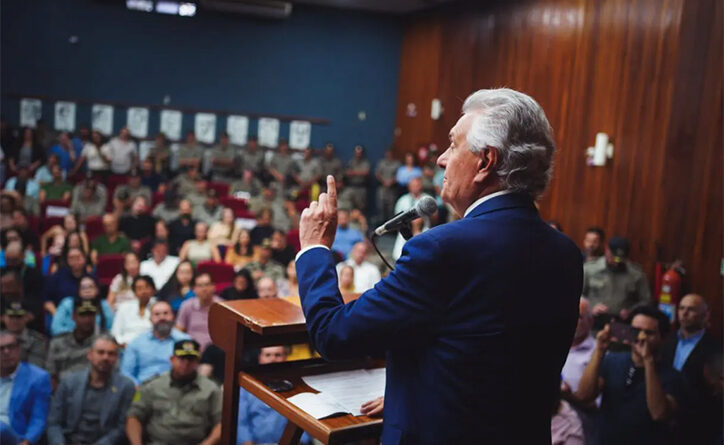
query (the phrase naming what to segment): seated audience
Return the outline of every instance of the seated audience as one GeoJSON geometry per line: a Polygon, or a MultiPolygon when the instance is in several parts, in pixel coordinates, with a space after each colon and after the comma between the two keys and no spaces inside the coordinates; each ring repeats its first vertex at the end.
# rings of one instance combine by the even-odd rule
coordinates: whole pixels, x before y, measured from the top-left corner
{"type": "Polygon", "coordinates": [[[123,233],[119,232],[118,221],[117,216],[111,213],[107,213],[103,217],[102,221],[104,233],[91,241],[91,258],[93,263],[97,264],[99,255],[112,254],[121,254],[131,250],[130,240],[123,233]]]}
{"type": "Polygon", "coordinates": [[[342,183],[344,168],[340,159],[336,156],[334,144],[330,142],[327,142],[322,152],[322,156],[318,160],[320,165],[321,171],[323,177],[330,175],[334,176],[335,180],[338,184],[342,183]]]}
{"type": "Polygon", "coordinates": [[[142,196],[147,204],[151,202],[152,198],[152,192],[150,188],[142,184],[139,170],[134,169],[129,172],[127,182],[128,183],[120,185],[114,190],[113,198],[114,208],[123,216],[127,216],[130,212],[133,204],[138,196],[142,196]]]}
{"type": "Polygon", "coordinates": [[[332,246],[332,250],[339,253],[343,258],[347,258],[352,249],[353,246],[357,243],[364,240],[362,233],[358,230],[356,228],[350,227],[349,211],[344,209],[338,209],[338,224],[334,242],[332,246]]]}
{"type": "Polygon", "coordinates": [[[62,376],[67,372],[77,370],[87,365],[87,354],[96,337],[96,317],[98,312],[98,307],[93,301],[80,298],[76,298],[74,302],[73,319],[75,326],[72,332],[65,333],[57,336],[50,341],[49,349],[45,367],[51,377],[54,388],[62,376]]]}
{"type": "Polygon", "coordinates": [[[230,143],[229,136],[225,131],[220,134],[218,145],[210,149],[210,163],[209,167],[211,176],[213,181],[229,182],[236,177],[236,152],[234,148],[230,143]]]}
{"type": "Polygon", "coordinates": [[[193,187],[191,191],[184,195],[185,199],[189,200],[189,201],[194,209],[200,206],[204,205],[207,198],[207,182],[202,178],[200,177],[195,180],[193,187]]]}
{"type": "MultiPolygon", "coordinates": [[[[25,266],[19,268],[4,268],[0,269],[0,294],[3,303],[19,302],[30,312],[31,316],[29,320],[28,326],[33,329],[40,332],[45,332],[45,313],[42,300],[38,291],[30,286],[27,282],[34,274],[30,273],[23,275],[22,271],[25,266]]],[[[34,271],[30,268],[26,268],[27,271],[34,271]]]]}
{"type": "Polygon", "coordinates": [[[157,240],[161,240],[168,243],[170,236],[170,232],[167,225],[165,221],[159,219],[154,222],[153,228],[153,232],[151,236],[148,240],[144,241],[141,248],[140,258],[147,259],[151,257],[152,255],[151,251],[154,245],[157,240]]]}
{"type": "Polygon", "coordinates": [[[11,228],[0,234],[0,238],[4,238],[0,242],[0,267],[16,267],[21,265],[26,267],[35,268],[36,264],[36,259],[31,246],[25,247],[22,237],[17,229],[11,228]],[[8,258],[12,259],[8,263],[8,258]]]}
{"type": "Polygon", "coordinates": [[[152,276],[156,289],[162,289],[170,279],[179,263],[179,258],[168,254],[168,242],[163,238],[156,238],[152,244],[150,258],[141,262],[140,267],[140,274],[152,276]]]}
{"type": "Polygon", "coordinates": [[[303,158],[294,165],[291,176],[299,187],[301,191],[309,190],[312,185],[317,184],[322,177],[322,169],[318,159],[313,157],[313,150],[311,147],[306,149],[303,154],[303,158]]]}
{"type": "Polygon", "coordinates": [[[296,272],[296,268],[294,259],[288,262],[286,269],[286,278],[281,280],[277,280],[277,285],[279,292],[279,296],[286,297],[290,296],[295,297],[299,297],[299,291],[298,287],[299,285],[296,272]]]}
{"type": "Polygon", "coordinates": [[[72,212],[63,217],[63,221],[62,225],[55,225],[49,228],[40,238],[40,250],[41,256],[45,256],[48,252],[49,247],[48,243],[52,240],[55,245],[55,237],[60,236],[59,240],[56,241],[62,246],[65,242],[66,237],[71,233],[76,232],[79,234],[82,242],[82,250],[85,252],[89,252],[89,244],[87,236],[85,232],[79,230],[78,222],[76,217],[72,212]]]}
{"type": "Polygon", "coordinates": [[[583,254],[585,262],[592,262],[597,260],[604,255],[605,232],[601,228],[595,227],[591,227],[586,230],[583,241],[583,254]]]}
{"type": "Polygon", "coordinates": [[[134,294],[133,285],[135,278],[139,276],[140,270],[140,265],[138,255],[133,252],[129,252],[124,255],[124,260],[121,267],[121,272],[114,277],[111,282],[108,290],[108,294],[106,300],[112,310],[116,311],[119,305],[126,301],[131,301],[136,298],[134,294]]]}
{"type": "Polygon", "coordinates": [[[680,375],[668,364],[662,362],[659,356],[661,340],[668,333],[669,325],[667,316],[656,309],[646,306],[639,306],[631,312],[631,326],[636,336],[630,352],[607,352],[612,340],[610,325],[606,325],[597,335],[594,353],[580,380],[576,397],[584,403],[592,401],[602,393],[598,432],[598,444],[634,443],[638,445],[649,444],[666,444],[671,442],[672,437],[669,423],[677,413],[682,394],[682,383],[680,375]]]}
{"type": "Polygon", "coordinates": [[[153,209],[152,214],[154,218],[162,220],[168,224],[175,220],[179,217],[179,204],[177,201],[177,194],[173,189],[164,191],[164,199],[153,209]]]}
{"type": "Polygon", "coordinates": [[[270,224],[273,229],[281,230],[286,232],[291,229],[293,225],[292,220],[292,214],[290,214],[287,203],[282,197],[278,195],[274,184],[263,187],[260,195],[252,197],[248,202],[249,210],[258,216],[265,208],[271,209],[270,218],[270,224]]]}
{"type": "Polygon", "coordinates": [[[650,303],[652,299],[650,293],[646,276],[639,265],[632,262],[628,259],[630,248],[628,240],[621,237],[611,237],[604,256],[594,261],[584,263],[584,284],[582,295],[587,298],[592,306],[592,311],[596,322],[594,327],[599,329],[612,315],[616,315],[625,320],[629,318],[629,313],[633,307],[650,303]]]}
{"type": "Polygon", "coordinates": [[[353,269],[354,275],[354,287],[356,291],[362,293],[369,289],[373,288],[376,283],[380,281],[381,277],[379,269],[374,265],[366,260],[367,256],[367,244],[364,240],[354,244],[348,259],[342,263],[337,264],[338,274],[343,266],[349,266],[353,269]]]}
{"type": "Polygon", "coordinates": [[[32,319],[33,315],[24,307],[23,303],[15,301],[5,301],[4,310],[2,316],[2,321],[5,327],[5,331],[14,335],[19,343],[19,355],[21,362],[27,362],[36,366],[41,367],[45,366],[48,342],[47,336],[27,327],[28,322],[32,319]]]}
{"type": "Polygon", "coordinates": [[[279,298],[278,290],[276,284],[275,280],[270,277],[265,276],[260,278],[257,285],[257,289],[258,295],[260,299],[266,299],[279,298]]]}
{"type": "Polygon", "coordinates": [[[295,259],[297,251],[292,247],[288,245],[286,235],[282,230],[275,230],[272,235],[271,239],[272,259],[280,264],[284,265],[295,259]]]}
{"type": "Polygon", "coordinates": [[[164,193],[166,191],[165,176],[155,171],[153,166],[153,162],[148,156],[141,164],[140,176],[142,185],[149,188],[151,191],[164,193]]]}
{"type": "Polygon", "coordinates": [[[150,308],[150,319],[152,327],[151,331],[140,334],[127,345],[123,354],[120,368],[123,374],[132,379],[137,386],[169,370],[170,366],[168,359],[172,354],[174,343],[191,338],[187,334],[174,329],[174,314],[169,304],[164,301],[156,301],[150,308]]]}
{"type": "Polygon", "coordinates": [[[212,343],[208,328],[208,315],[210,307],[214,302],[223,301],[218,296],[214,295],[215,291],[214,284],[209,273],[201,273],[196,275],[193,288],[195,296],[183,302],[178,312],[178,316],[176,322],[177,329],[188,334],[201,345],[202,351],[207,345],[212,343]]]}
{"type": "Polygon", "coordinates": [[[285,274],[283,266],[272,259],[271,241],[267,237],[258,247],[257,259],[247,264],[245,268],[250,271],[255,282],[264,276],[270,277],[273,280],[279,280],[283,279],[285,274]]]}
{"type": "Polygon", "coordinates": [[[120,374],[116,369],[120,346],[112,336],[102,335],[95,339],[87,355],[88,367],[65,375],[61,380],[52,398],[48,420],[48,445],[79,444],[98,444],[119,445],[125,443],[125,424],[126,414],[132,402],[135,392],[135,386],[132,380],[120,374]]]}
{"type": "Polygon", "coordinates": [[[0,443],[7,444],[33,444],[39,442],[44,436],[51,393],[51,383],[48,373],[42,369],[32,364],[20,360],[20,345],[16,336],[9,332],[1,332],[0,337],[0,396],[0,443]]]}
{"type": "Polygon", "coordinates": [[[273,211],[267,207],[263,207],[256,215],[256,225],[250,232],[251,242],[252,246],[257,246],[262,243],[262,241],[271,237],[273,233],[274,229],[271,224],[273,217],[273,211]]]}
{"type": "Polygon", "coordinates": [[[69,247],[66,251],[63,257],[63,265],[54,273],[45,280],[45,287],[43,293],[43,298],[45,302],[45,308],[51,315],[55,315],[57,308],[63,298],[76,294],[79,288],[81,278],[86,274],[86,257],[80,247],[69,247]]]}
{"type": "Polygon", "coordinates": [[[138,161],[138,149],[136,144],[131,138],[130,132],[127,127],[123,127],[118,136],[111,139],[106,146],[106,154],[109,160],[110,169],[112,173],[120,175],[127,175],[132,169],[137,167],[138,161]]]}
{"type": "Polygon", "coordinates": [[[254,254],[249,231],[245,229],[240,229],[236,238],[236,242],[231,246],[229,246],[226,250],[224,261],[225,262],[234,266],[237,270],[245,266],[254,259],[254,254]]]}
{"type": "Polygon", "coordinates": [[[181,169],[181,173],[171,181],[170,186],[175,189],[178,196],[182,196],[186,198],[191,194],[195,192],[199,181],[203,181],[200,175],[198,167],[186,167],[181,169]]]}
{"type": "Polygon", "coordinates": [[[238,233],[239,229],[236,225],[234,211],[230,208],[227,207],[223,208],[219,219],[212,223],[208,233],[208,237],[214,245],[231,245],[238,237],[238,233]]]}
{"type": "Polygon", "coordinates": [[[106,331],[110,329],[112,325],[114,317],[113,311],[108,303],[105,299],[101,299],[100,291],[100,287],[94,277],[87,275],[80,279],[78,288],[72,295],[78,295],[65,297],[58,306],[51,323],[50,332],[54,337],[64,333],[71,332],[75,327],[74,307],[75,307],[79,298],[82,301],[89,301],[97,308],[97,316],[96,325],[100,331],[106,331]]]}
{"type": "Polygon", "coordinates": [[[219,205],[216,189],[208,189],[206,192],[206,196],[204,202],[200,205],[198,205],[194,208],[192,216],[197,221],[205,222],[209,226],[221,220],[222,216],[223,207],[219,205]]]}
{"type": "Polygon", "coordinates": [[[143,242],[149,239],[154,235],[155,229],[155,218],[148,214],[148,202],[144,196],[137,196],[134,200],[129,214],[122,217],[119,225],[120,229],[131,241],[131,248],[140,252],[143,242]]]}
{"type": "Polygon", "coordinates": [[[184,243],[179,253],[180,260],[188,260],[195,264],[204,261],[208,261],[212,260],[218,262],[222,261],[217,246],[212,243],[207,237],[208,229],[208,225],[203,222],[196,222],[194,232],[195,238],[184,243]]]}
{"type": "Polygon", "coordinates": [[[289,186],[294,166],[294,161],[289,152],[289,147],[287,141],[283,139],[279,141],[279,145],[277,149],[273,154],[268,164],[268,172],[276,183],[279,184],[280,191],[284,191],[289,186]]]}
{"type": "Polygon", "coordinates": [[[396,181],[400,188],[407,188],[408,185],[411,179],[421,178],[422,174],[422,170],[415,163],[415,159],[413,153],[406,153],[404,160],[404,165],[399,166],[396,173],[396,181]]]}
{"type": "Polygon", "coordinates": [[[99,184],[95,178],[91,177],[86,179],[74,187],[71,202],[71,212],[77,215],[80,220],[84,221],[90,217],[99,217],[104,215],[106,206],[107,190],[103,184],[99,184]]]}
{"type": "Polygon", "coordinates": [[[263,186],[262,182],[254,176],[254,173],[248,169],[244,169],[242,173],[242,178],[231,182],[230,187],[230,194],[233,196],[240,194],[246,195],[246,197],[257,196],[260,192],[263,186]]]}
{"type": "Polygon", "coordinates": [[[58,143],[52,146],[49,151],[49,154],[55,154],[58,158],[60,167],[66,172],[70,172],[74,167],[77,160],[80,156],[83,147],[76,147],[73,143],[68,132],[63,131],[58,134],[58,143]]]}
{"type": "Polygon", "coordinates": [[[713,396],[706,382],[704,367],[710,356],[721,353],[721,345],[713,335],[707,331],[710,313],[706,301],[699,294],[688,294],[683,297],[679,303],[677,314],[679,329],[671,333],[662,346],[662,361],[681,373],[689,390],[681,410],[679,430],[677,434],[679,443],[714,443],[714,439],[722,432],[721,399],[713,396]]]}
{"type": "Polygon", "coordinates": [[[139,445],[144,443],[173,444],[217,444],[221,436],[222,395],[218,386],[211,380],[197,372],[200,354],[199,344],[192,340],[183,340],[175,344],[171,358],[171,371],[163,374],[142,386],[128,412],[126,424],[126,433],[131,445],[139,445]]]}
{"type": "Polygon", "coordinates": [[[40,185],[32,178],[29,164],[23,162],[17,165],[17,176],[9,178],[6,182],[4,189],[10,191],[16,191],[20,197],[28,197],[37,200],[39,197],[40,185]]]}
{"type": "Polygon", "coordinates": [[[240,158],[241,166],[243,169],[252,171],[256,177],[262,177],[264,166],[264,159],[265,155],[263,151],[259,149],[258,141],[257,138],[252,136],[248,140],[247,145],[240,150],[240,158]]]}
{"type": "Polygon", "coordinates": [[[142,275],[135,278],[133,282],[133,290],[136,298],[120,303],[111,328],[111,333],[117,340],[120,345],[124,347],[139,335],[152,329],[152,326],[150,318],[150,308],[155,301],[154,295],[156,291],[152,278],[148,276],[142,275]]]}
{"type": "Polygon", "coordinates": [[[178,168],[181,169],[189,167],[192,167],[198,170],[200,166],[200,162],[204,154],[204,149],[197,142],[196,137],[193,131],[187,131],[185,143],[180,145],[176,155],[178,168]]]}
{"type": "Polygon", "coordinates": [[[146,159],[152,161],[153,168],[156,173],[164,175],[170,172],[171,151],[168,145],[168,141],[166,136],[162,131],[154,137],[154,145],[149,152],[146,159]]]}
{"type": "Polygon", "coordinates": [[[192,208],[191,204],[188,200],[184,199],[179,202],[179,216],[168,225],[170,234],[169,239],[170,252],[174,255],[178,253],[185,242],[194,238],[195,230],[195,222],[192,217],[192,208]]]}
{"type": "Polygon", "coordinates": [[[39,201],[42,203],[48,200],[61,200],[70,203],[72,194],[73,186],[66,181],[62,171],[58,165],[54,165],[51,169],[52,181],[42,184],[39,191],[39,201]]]}
{"type": "MultiPolygon", "coordinates": [[[[281,438],[288,420],[269,406],[243,389],[240,389],[237,440],[237,445],[248,445],[272,443],[278,443],[281,438]]],[[[287,349],[282,346],[263,347],[259,353],[258,360],[260,365],[283,362],[287,360],[287,349]]],[[[301,443],[311,443],[311,438],[305,433],[301,438],[301,443]]]]}
{"type": "Polygon", "coordinates": [[[241,269],[236,272],[232,285],[222,291],[219,297],[225,300],[254,299],[258,298],[250,272],[245,269],[241,269]]]}
{"type": "MultiPolygon", "coordinates": [[[[53,166],[59,166],[59,160],[58,155],[52,154],[47,157],[46,162],[39,167],[35,172],[34,177],[35,181],[41,186],[53,180],[52,172],[53,166]]],[[[61,169],[63,179],[66,179],[66,173],[61,169]]]]}
{"type": "Polygon", "coordinates": [[[188,261],[181,261],[176,268],[173,274],[166,284],[162,288],[158,293],[158,298],[169,303],[176,314],[182,303],[194,296],[193,287],[193,282],[195,275],[194,266],[188,261]]]}

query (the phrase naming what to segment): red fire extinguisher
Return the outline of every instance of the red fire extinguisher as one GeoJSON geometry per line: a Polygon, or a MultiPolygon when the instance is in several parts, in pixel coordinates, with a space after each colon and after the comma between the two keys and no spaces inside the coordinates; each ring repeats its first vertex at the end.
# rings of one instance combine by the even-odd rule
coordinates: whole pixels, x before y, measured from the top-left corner
{"type": "Polygon", "coordinates": [[[677,261],[668,268],[661,278],[661,282],[660,291],[657,297],[659,309],[667,315],[672,323],[676,320],[676,308],[681,297],[681,293],[682,277],[680,271],[681,262],[677,261]]]}

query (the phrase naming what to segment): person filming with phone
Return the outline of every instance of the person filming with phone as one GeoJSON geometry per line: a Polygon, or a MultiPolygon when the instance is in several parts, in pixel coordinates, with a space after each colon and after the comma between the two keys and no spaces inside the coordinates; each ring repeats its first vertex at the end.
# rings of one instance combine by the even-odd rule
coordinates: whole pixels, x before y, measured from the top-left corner
{"type": "Polygon", "coordinates": [[[670,420],[674,417],[682,392],[682,381],[679,373],[660,359],[659,351],[662,340],[669,331],[669,321],[665,314],[649,306],[640,306],[632,310],[630,326],[614,321],[597,333],[595,350],[581,378],[576,395],[583,401],[591,401],[602,393],[598,433],[598,443],[602,445],[628,443],[640,445],[649,444],[666,444],[671,442],[670,420]],[[630,345],[631,352],[621,352],[607,351],[612,342],[630,345]]]}

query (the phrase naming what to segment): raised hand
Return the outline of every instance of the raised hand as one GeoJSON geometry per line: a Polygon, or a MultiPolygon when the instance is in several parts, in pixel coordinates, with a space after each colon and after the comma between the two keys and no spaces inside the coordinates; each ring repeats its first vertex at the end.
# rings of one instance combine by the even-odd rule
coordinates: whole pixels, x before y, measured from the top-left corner
{"type": "Polygon", "coordinates": [[[333,175],[327,176],[327,192],[320,194],[318,201],[311,202],[308,208],[304,209],[301,215],[299,228],[301,248],[320,244],[331,248],[335,238],[337,223],[337,194],[335,181],[333,175]]]}

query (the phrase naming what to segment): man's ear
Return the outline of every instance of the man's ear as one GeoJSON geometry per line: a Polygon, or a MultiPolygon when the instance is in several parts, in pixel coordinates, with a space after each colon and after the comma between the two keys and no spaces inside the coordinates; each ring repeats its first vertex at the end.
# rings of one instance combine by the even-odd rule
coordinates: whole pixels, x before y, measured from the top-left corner
{"type": "Polygon", "coordinates": [[[477,172],[474,178],[474,182],[481,183],[487,178],[495,173],[495,167],[498,162],[498,150],[493,147],[487,147],[481,151],[477,164],[477,172]]]}

